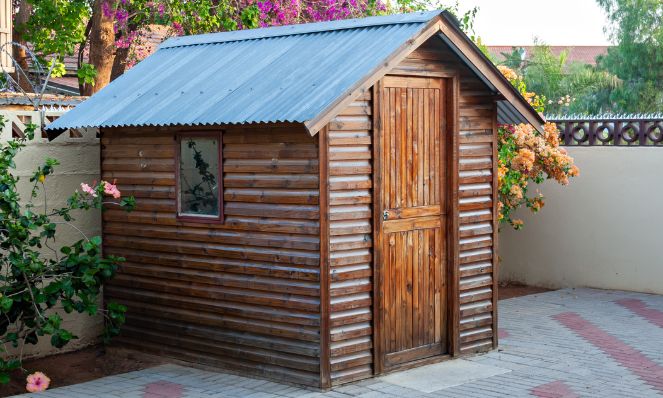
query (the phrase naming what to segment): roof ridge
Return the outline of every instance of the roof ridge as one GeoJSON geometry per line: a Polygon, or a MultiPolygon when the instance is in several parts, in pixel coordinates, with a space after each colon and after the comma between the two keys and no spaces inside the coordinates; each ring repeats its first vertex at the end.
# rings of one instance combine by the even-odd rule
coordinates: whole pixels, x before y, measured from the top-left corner
{"type": "Polygon", "coordinates": [[[168,39],[159,46],[158,50],[169,48],[197,45],[239,41],[287,36],[305,34],[379,26],[401,24],[422,23],[427,22],[437,16],[447,12],[443,10],[433,10],[402,14],[398,14],[322,22],[310,23],[233,31],[176,37],[168,39]]]}

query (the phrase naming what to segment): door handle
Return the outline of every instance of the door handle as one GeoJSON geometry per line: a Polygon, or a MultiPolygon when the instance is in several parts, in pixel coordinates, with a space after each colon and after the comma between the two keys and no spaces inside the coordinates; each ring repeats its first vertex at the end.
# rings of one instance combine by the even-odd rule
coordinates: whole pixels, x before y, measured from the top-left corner
{"type": "Polygon", "coordinates": [[[383,220],[386,221],[389,219],[389,214],[388,210],[384,210],[383,213],[383,220]]]}

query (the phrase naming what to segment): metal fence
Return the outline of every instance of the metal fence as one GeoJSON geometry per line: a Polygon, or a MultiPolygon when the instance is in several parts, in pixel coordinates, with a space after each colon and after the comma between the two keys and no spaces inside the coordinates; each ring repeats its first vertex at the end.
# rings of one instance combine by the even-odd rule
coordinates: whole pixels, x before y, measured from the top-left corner
{"type": "Polygon", "coordinates": [[[648,114],[646,115],[615,115],[581,116],[576,115],[566,116],[548,116],[547,120],[557,124],[560,134],[561,145],[570,146],[663,146],[663,114],[648,114]]]}

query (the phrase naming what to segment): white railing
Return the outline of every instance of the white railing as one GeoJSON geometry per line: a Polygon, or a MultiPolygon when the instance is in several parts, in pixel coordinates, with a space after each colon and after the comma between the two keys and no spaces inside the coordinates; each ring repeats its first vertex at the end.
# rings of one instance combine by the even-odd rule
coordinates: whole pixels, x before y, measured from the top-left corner
{"type": "Polygon", "coordinates": [[[6,72],[10,73],[14,72],[12,60],[10,54],[13,48],[7,44],[12,42],[12,0],[0,0],[0,71],[4,70],[6,72]]]}
{"type": "MultiPolygon", "coordinates": [[[[42,131],[42,126],[45,126],[64,114],[68,110],[44,110],[40,111],[22,110],[4,110],[0,109],[0,115],[6,123],[0,132],[0,141],[6,141],[18,137],[24,137],[26,126],[32,123],[37,125],[37,133],[42,131]]],[[[70,142],[68,143],[83,142],[98,142],[97,129],[73,129],[64,133],[52,142],[57,143],[70,142]]],[[[34,139],[31,143],[45,143],[49,141],[44,133],[34,139]]]]}

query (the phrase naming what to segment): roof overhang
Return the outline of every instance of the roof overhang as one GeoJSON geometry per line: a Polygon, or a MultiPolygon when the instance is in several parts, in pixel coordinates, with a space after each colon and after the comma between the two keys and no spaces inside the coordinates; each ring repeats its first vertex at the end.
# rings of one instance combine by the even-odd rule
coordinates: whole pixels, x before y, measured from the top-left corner
{"type": "Polygon", "coordinates": [[[448,13],[447,11],[443,11],[436,15],[408,40],[404,43],[386,59],[380,63],[369,73],[362,79],[358,81],[348,90],[316,117],[303,123],[310,134],[315,135],[319,131],[346,107],[356,98],[370,89],[375,83],[386,75],[391,69],[397,65],[428,39],[440,31],[442,22],[440,15],[448,13]]]}
{"type": "Polygon", "coordinates": [[[515,124],[526,122],[530,124],[538,130],[542,132],[545,121],[542,115],[535,111],[527,101],[466,34],[461,31],[455,18],[450,13],[442,13],[444,22],[438,35],[463,62],[493,91],[500,94],[503,99],[497,100],[498,118],[502,123],[515,124]]]}
{"type": "Polygon", "coordinates": [[[543,132],[544,118],[530,106],[527,101],[482,52],[470,38],[461,30],[455,17],[447,11],[442,11],[428,22],[422,29],[368,75],[339,98],[317,117],[304,123],[309,131],[313,136],[344,108],[350,104],[354,99],[365,92],[395,66],[413,52],[416,48],[435,35],[442,39],[459,58],[500,98],[497,102],[498,114],[498,122],[506,124],[513,124],[526,123],[530,124],[539,131],[543,132]]]}

